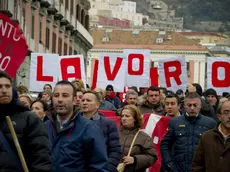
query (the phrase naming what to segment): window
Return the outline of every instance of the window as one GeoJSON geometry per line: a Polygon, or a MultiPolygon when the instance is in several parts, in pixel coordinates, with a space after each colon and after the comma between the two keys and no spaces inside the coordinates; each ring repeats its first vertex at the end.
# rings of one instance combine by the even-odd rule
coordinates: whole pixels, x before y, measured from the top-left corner
{"type": "Polygon", "coordinates": [[[69,50],[69,55],[72,55],[72,47],[70,45],[69,50]]]}
{"type": "Polygon", "coordinates": [[[67,55],[67,43],[64,43],[64,55],[67,55]]]}
{"type": "Polygon", "coordinates": [[[70,13],[73,14],[73,7],[74,3],[73,0],[71,0],[70,5],[70,13]]]}
{"type": "Polygon", "coordinates": [[[56,34],[57,33],[53,32],[52,43],[52,52],[55,53],[56,53],[56,34]]]}
{"type": "Polygon", "coordinates": [[[187,67],[187,71],[190,71],[190,65],[189,67],[190,62],[186,62],[187,67]]]}
{"type": "Polygon", "coordinates": [[[58,54],[61,55],[62,55],[62,38],[59,37],[58,40],[58,54]]]}
{"type": "Polygon", "coordinates": [[[65,8],[66,10],[69,9],[69,0],[65,0],[65,8]]]}
{"type": "Polygon", "coordinates": [[[41,44],[42,40],[42,18],[44,17],[40,16],[39,23],[39,41],[41,44]]]}
{"type": "Polygon", "coordinates": [[[49,49],[49,42],[50,34],[50,30],[48,26],[48,25],[47,23],[46,32],[46,48],[49,49]]]}
{"type": "Polygon", "coordinates": [[[32,19],[31,24],[31,38],[34,39],[34,30],[35,20],[34,11],[32,8],[31,13],[32,11],[32,16],[31,21],[32,19]]]}

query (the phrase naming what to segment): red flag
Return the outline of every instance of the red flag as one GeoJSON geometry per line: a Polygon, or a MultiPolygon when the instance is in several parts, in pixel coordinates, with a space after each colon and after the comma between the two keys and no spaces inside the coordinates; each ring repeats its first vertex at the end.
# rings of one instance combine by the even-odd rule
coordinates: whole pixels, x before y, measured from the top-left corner
{"type": "Polygon", "coordinates": [[[0,70],[7,72],[11,77],[15,76],[18,69],[25,58],[28,50],[28,45],[27,47],[26,41],[19,26],[19,25],[12,21],[11,20],[11,19],[4,15],[5,14],[0,13],[0,70]]]}

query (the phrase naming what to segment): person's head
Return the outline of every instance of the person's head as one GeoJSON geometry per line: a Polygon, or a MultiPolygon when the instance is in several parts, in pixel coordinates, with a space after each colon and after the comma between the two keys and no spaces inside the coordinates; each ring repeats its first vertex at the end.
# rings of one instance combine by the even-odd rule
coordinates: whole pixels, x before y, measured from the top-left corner
{"type": "Polygon", "coordinates": [[[100,88],[95,88],[94,91],[97,92],[100,98],[100,101],[103,102],[106,95],[106,91],[104,89],[100,88]]]}
{"type": "Polygon", "coordinates": [[[99,107],[100,103],[100,98],[97,92],[93,91],[86,91],[83,96],[81,103],[81,108],[83,113],[92,115],[96,113],[99,107]]]}
{"type": "Polygon", "coordinates": [[[222,126],[229,131],[230,129],[230,101],[228,101],[230,100],[226,101],[219,105],[218,110],[218,117],[220,121],[222,126]]]}
{"type": "Polygon", "coordinates": [[[36,114],[41,120],[43,120],[46,114],[45,113],[48,109],[47,105],[44,101],[37,99],[39,100],[36,100],[31,103],[30,110],[36,114]]]}
{"type": "Polygon", "coordinates": [[[155,105],[160,103],[161,96],[160,95],[160,89],[156,87],[152,86],[150,86],[147,92],[147,100],[150,104],[155,105]]]}
{"type": "Polygon", "coordinates": [[[72,83],[78,91],[79,88],[80,89],[85,90],[85,87],[83,81],[79,79],[75,79],[77,80],[73,80],[72,83]]]}
{"type": "Polygon", "coordinates": [[[43,88],[43,92],[44,91],[48,90],[52,92],[52,86],[49,84],[45,84],[43,88]]]}
{"type": "Polygon", "coordinates": [[[210,88],[211,89],[207,89],[204,94],[206,99],[207,103],[214,106],[215,105],[216,105],[218,101],[218,97],[217,93],[214,89],[210,88]]]}
{"type": "Polygon", "coordinates": [[[53,94],[51,90],[46,90],[44,91],[43,91],[41,100],[46,101],[44,102],[51,100],[52,94],[53,94]]]}
{"type": "Polygon", "coordinates": [[[6,72],[0,71],[0,104],[8,104],[12,101],[13,97],[12,84],[12,80],[10,76],[6,72]]]}
{"type": "Polygon", "coordinates": [[[106,95],[111,95],[112,93],[113,91],[114,93],[114,89],[112,85],[107,85],[105,91],[106,89],[106,95]]]}
{"type": "Polygon", "coordinates": [[[230,93],[227,92],[223,92],[222,95],[222,97],[227,98],[229,101],[230,99],[230,93]]]}
{"type": "Polygon", "coordinates": [[[177,96],[180,98],[184,97],[184,93],[182,89],[178,89],[176,92],[177,96]]]}
{"type": "Polygon", "coordinates": [[[166,96],[165,99],[165,110],[168,115],[168,116],[173,117],[177,116],[179,113],[180,105],[180,101],[178,96],[176,95],[178,94],[170,94],[166,96]]]}
{"type": "Polygon", "coordinates": [[[126,97],[127,104],[137,105],[138,99],[138,93],[135,91],[131,89],[127,91],[126,94],[125,99],[126,97]]]}
{"type": "Polygon", "coordinates": [[[87,91],[91,91],[91,89],[89,85],[87,83],[86,85],[86,89],[87,91]]]}
{"type": "Polygon", "coordinates": [[[121,114],[121,127],[129,129],[129,128],[133,128],[133,127],[137,128],[141,128],[141,127],[143,123],[143,119],[141,114],[139,108],[134,105],[127,105],[122,109],[121,114]]]}
{"type": "Polygon", "coordinates": [[[22,85],[19,85],[15,88],[17,88],[17,92],[20,97],[21,94],[25,94],[29,93],[28,88],[26,86],[22,85]]]}
{"type": "Polygon", "coordinates": [[[146,88],[142,87],[140,87],[139,90],[139,95],[144,95],[146,92],[146,88]]]}
{"type": "Polygon", "coordinates": [[[19,99],[23,105],[29,108],[30,108],[31,102],[32,104],[32,99],[30,95],[28,94],[21,94],[19,97],[19,99]]]}
{"type": "Polygon", "coordinates": [[[167,89],[163,87],[159,87],[160,93],[161,94],[166,95],[167,93],[167,89]]]}
{"type": "Polygon", "coordinates": [[[75,105],[78,106],[80,106],[83,95],[85,91],[84,90],[80,90],[80,89],[76,91],[75,101],[75,105]]]}
{"type": "Polygon", "coordinates": [[[60,117],[61,116],[65,116],[72,115],[71,113],[73,113],[74,102],[74,98],[76,95],[76,89],[74,85],[71,82],[63,80],[64,81],[59,81],[56,85],[53,92],[52,100],[54,109],[60,117]]]}
{"type": "Polygon", "coordinates": [[[201,98],[199,94],[195,92],[188,92],[185,97],[184,104],[185,112],[190,116],[195,116],[199,114],[201,107],[201,98]]]}

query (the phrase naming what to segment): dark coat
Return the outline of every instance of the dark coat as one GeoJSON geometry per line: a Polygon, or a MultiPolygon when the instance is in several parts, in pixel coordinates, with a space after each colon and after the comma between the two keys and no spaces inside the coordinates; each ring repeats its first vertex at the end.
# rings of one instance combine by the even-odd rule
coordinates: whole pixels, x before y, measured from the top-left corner
{"type": "MultiPolygon", "coordinates": [[[[14,151],[17,156],[17,152],[5,118],[8,115],[11,119],[21,147],[23,153],[29,170],[31,172],[50,172],[52,167],[49,145],[47,130],[42,122],[35,114],[31,112],[18,101],[20,100],[13,100],[10,104],[6,105],[0,105],[0,128],[5,137],[14,151]]],[[[16,164],[12,159],[11,154],[9,154],[3,146],[0,141],[0,171],[20,172],[16,164]]],[[[19,162],[19,157],[18,160],[19,162]]]]}
{"type": "Polygon", "coordinates": [[[103,134],[105,138],[105,142],[107,147],[108,161],[108,171],[113,172],[115,172],[120,161],[121,155],[121,148],[119,136],[118,131],[116,124],[112,121],[104,117],[102,114],[96,113],[92,118],[92,119],[98,126],[102,131],[103,134]]]}
{"type": "Polygon", "coordinates": [[[83,172],[106,172],[108,161],[104,137],[101,131],[96,124],[92,121],[85,118],[81,115],[75,113],[65,126],[60,130],[59,124],[57,120],[54,110],[51,114],[52,114],[52,118],[45,123],[48,129],[49,136],[51,149],[51,153],[53,162],[53,166],[52,171],[57,172],[72,172],[70,171],[78,172],[76,171],[83,172]]]}
{"type": "Polygon", "coordinates": [[[227,140],[224,140],[223,135],[219,132],[218,128],[215,128],[204,133],[201,137],[199,145],[197,147],[194,157],[192,165],[191,172],[229,172],[230,170],[230,162],[229,164],[230,156],[230,138],[229,136],[227,140]]]}
{"type": "Polygon", "coordinates": [[[116,96],[112,98],[106,97],[105,96],[105,100],[111,103],[115,106],[116,109],[119,109],[121,105],[120,103],[121,103],[119,98],[116,96]]]}
{"type": "MultiPolygon", "coordinates": [[[[134,164],[130,165],[127,165],[125,171],[140,172],[145,172],[145,171],[148,167],[152,166],[157,159],[156,153],[154,147],[153,142],[151,137],[142,131],[140,131],[137,137],[130,155],[132,158],[133,156],[135,160],[134,164]]],[[[123,155],[122,157],[127,156],[128,152],[134,137],[138,129],[134,129],[130,130],[120,129],[119,133],[120,135],[120,139],[122,147],[122,151],[123,155]]]]}
{"type": "Polygon", "coordinates": [[[167,134],[166,134],[162,140],[161,145],[162,162],[165,169],[169,169],[174,172],[189,172],[192,163],[193,155],[195,151],[197,145],[198,145],[200,137],[204,132],[215,127],[216,123],[213,119],[210,118],[200,114],[196,117],[189,117],[185,114],[182,115],[171,119],[168,129],[169,129],[167,134]]]}

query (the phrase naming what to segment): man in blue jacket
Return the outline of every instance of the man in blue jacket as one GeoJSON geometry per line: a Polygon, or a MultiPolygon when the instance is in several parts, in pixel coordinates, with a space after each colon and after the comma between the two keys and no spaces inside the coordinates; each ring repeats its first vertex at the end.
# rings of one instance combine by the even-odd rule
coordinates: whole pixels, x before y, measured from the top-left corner
{"type": "Polygon", "coordinates": [[[169,123],[168,132],[162,140],[161,145],[162,163],[165,171],[170,172],[189,172],[191,167],[193,156],[196,148],[199,142],[200,136],[206,131],[215,127],[216,123],[213,119],[200,114],[201,104],[201,99],[199,95],[195,92],[191,92],[186,95],[184,103],[185,111],[183,115],[173,118],[169,123]]]}
{"type": "Polygon", "coordinates": [[[54,111],[46,123],[48,130],[51,147],[51,153],[53,162],[53,166],[52,171],[59,172],[106,172],[108,161],[105,142],[104,138],[102,133],[95,123],[85,118],[78,113],[74,112],[74,97],[76,94],[76,89],[73,84],[67,81],[61,81],[56,84],[54,89],[53,96],[53,103],[54,111]]]}
{"type": "Polygon", "coordinates": [[[109,161],[108,162],[108,166],[107,170],[111,172],[115,172],[117,171],[117,167],[120,161],[121,155],[121,146],[120,144],[118,130],[116,124],[112,121],[106,118],[101,114],[100,115],[97,111],[99,107],[100,103],[100,98],[97,92],[93,91],[88,91],[84,93],[81,104],[82,114],[84,117],[89,119],[95,122],[99,127],[102,131],[104,135],[107,148],[107,152],[109,161]]]}

